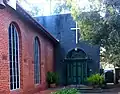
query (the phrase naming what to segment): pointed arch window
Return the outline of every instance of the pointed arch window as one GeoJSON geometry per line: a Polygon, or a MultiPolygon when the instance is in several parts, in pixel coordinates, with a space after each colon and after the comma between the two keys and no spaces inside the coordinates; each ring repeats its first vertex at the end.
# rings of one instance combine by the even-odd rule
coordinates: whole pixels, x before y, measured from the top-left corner
{"type": "Polygon", "coordinates": [[[38,37],[35,37],[34,48],[34,80],[35,84],[39,84],[40,82],[40,45],[38,37]]]}
{"type": "Polygon", "coordinates": [[[20,88],[20,77],[19,62],[19,39],[17,29],[15,25],[14,24],[10,24],[9,28],[8,32],[9,30],[8,34],[9,32],[9,58],[10,72],[10,89],[13,90],[20,88]]]}

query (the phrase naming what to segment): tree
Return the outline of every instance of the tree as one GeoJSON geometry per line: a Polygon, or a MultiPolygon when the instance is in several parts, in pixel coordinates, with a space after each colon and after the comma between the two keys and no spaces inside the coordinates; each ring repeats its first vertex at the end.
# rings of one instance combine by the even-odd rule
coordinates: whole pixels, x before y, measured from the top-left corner
{"type": "Polygon", "coordinates": [[[27,10],[28,13],[32,16],[38,16],[39,14],[39,16],[43,15],[42,9],[40,7],[33,5],[30,6],[31,10],[27,10]]]}
{"type": "Polygon", "coordinates": [[[69,12],[70,11],[70,7],[67,6],[67,1],[60,2],[62,1],[60,0],[55,4],[55,5],[53,9],[53,14],[58,14],[64,12],[62,13],[69,12]]]}
{"type": "MultiPolygon", "coordinates": [[[[47,10],[49,13],[49,15],[56,14],[65,13],[70,11],[70,7],[69,7],[66,5],[67,1],[65,0],[46,0],[43,2],[47,2],[49,5],[49,7],[47,5],[48,9],[47,10]],[[49,11],[48,10],[49,8],[49,11]]],[[[39,16],[45,15],[44,14],[44,7],[47,7],[45,6],[40,6],[36,4],[33,4],[29,3],[29,0],[18,0],[18,2],[19,4],[24,3],[30,8],[25,10],[27,11],[27,12],[33,16],[35,16],[39,14],[39,16]]],[[[23,8],[25,8],[24,5],[23,8]]]]}
{"type": "MultiPolygon", "coordinates": [[[[82,8],[80,7],[78,2],[74,0],[67,0],[67,3],[70,7],[71,5],[71,12],[74,19],[74,20],[78,22],[79,26],[81,29],[80,33],[83,40],[88,41],[92,44],[96,44],[101,46],[101,47],[105,49],[101,54],[101,60],[108,63],[112,63],[115,66],[119,66],[120,64],[120,53],[119,55],[120,47],[120,17],[118,9],[120,9],[115,5],[115,1],[114,3],[109,2],[105,2],[105,0],[104,1],[104,2],[97,0],[89,0],[89,5],[82,8]],[[100,14],[104,14],[104,16],[102,15],[100,14]]],[[[115,0],[111,0],[113,1],[115,0]]]]}
{"type": "Polygon", "coordinates": [[[32,4],[27,1],[29,0],[17,0],[17,1],[21,6],[23,2],[27,7],[28,5],[29,9],[27,9],[23,6],[24,9],[32,16],[43,15],[43,12],[41,7],[40,7],[36,4],[32,4]]]}
{"type": "Polygon", "coordinates": [[[104,4],[107,6],[111,5],[113,8],[120,12],[120,0],[104,0],[104,4]]]}

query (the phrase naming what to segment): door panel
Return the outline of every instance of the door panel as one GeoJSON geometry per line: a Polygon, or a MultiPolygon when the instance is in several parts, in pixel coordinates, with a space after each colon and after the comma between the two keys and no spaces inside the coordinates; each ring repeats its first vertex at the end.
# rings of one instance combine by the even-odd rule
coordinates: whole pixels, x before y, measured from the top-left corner
{"type": "Polygon", "coordinates": [[[84,61],[84,62],[80,60],[78,61],[79,60],[75,61],[77,60],[72,60],[71,62],[70,60],[68,64],[67,62],[67,84],[84,84],[85,81],[87,76],[87,62],[84,61]]]}
{"type": "Polygon", "coordinates": [[[83,65],[83,82],[86,82],[87,74],[87,63],[84,62],[83,65]]]}
{"type": "Polygon", "coordinates": [[[80,84],[82,81],[81,76],[82,78],[82,69],[81,65],[83,65],[77,62],[76,70],[77,68],[76,72],[77,70],[77,75],[76,80],[77,78],[77,84],[80,84]]]}

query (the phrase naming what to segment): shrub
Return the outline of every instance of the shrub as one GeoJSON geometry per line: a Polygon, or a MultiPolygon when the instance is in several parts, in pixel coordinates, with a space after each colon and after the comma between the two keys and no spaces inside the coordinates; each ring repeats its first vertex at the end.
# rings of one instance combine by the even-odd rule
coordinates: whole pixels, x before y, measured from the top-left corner
{"type": "Polygon", "coordinates": [[[62,89],[57,91],[51,94],[81,94],[79,93],[78,93],[77,89],[71,88],[73,89],[62,89]]]}
{"type": "Polygon", "coordinates": [[[88,83],[93,84],[91,85],[96,86],[101,87],[104,83],[104,79],[103,75],[98,74],[95,74],[91,75],[91,76],[87,78],[88,83]]]}
{"type": "Polygon", "coordinates": [[[59,78],[59,77],[57,73],[55,72],[48,72],[47,75],[47,80],[48,84],[52,84],[56,83],[57,85],[59,78]]]}

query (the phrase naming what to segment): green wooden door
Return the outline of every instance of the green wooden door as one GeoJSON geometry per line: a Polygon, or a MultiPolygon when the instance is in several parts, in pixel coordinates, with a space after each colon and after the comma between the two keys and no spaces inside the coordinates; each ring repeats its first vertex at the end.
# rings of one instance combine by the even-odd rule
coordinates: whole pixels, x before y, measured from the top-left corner
{"type": "Polygon", "coordinates": [[[67,68],[67,84],[74,84],[72,85],[77,84],[84,84],[87,76],[87,64],[86,60],[66,60],[67,68]]]}

